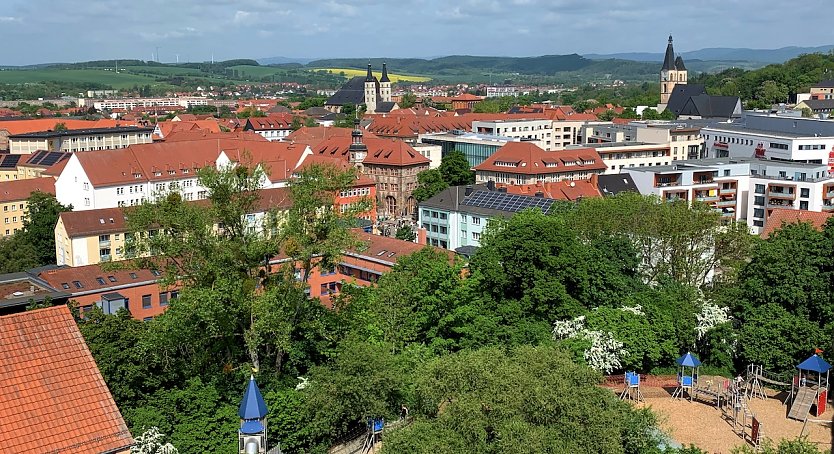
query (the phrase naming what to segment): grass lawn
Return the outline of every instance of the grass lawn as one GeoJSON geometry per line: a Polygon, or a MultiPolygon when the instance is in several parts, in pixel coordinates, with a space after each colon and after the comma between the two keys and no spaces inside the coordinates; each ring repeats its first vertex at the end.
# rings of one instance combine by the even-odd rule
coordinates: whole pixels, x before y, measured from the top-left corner
{"type": "Polygon", "coordinates": [[[109,71],[102,69],[51,69],[15,70],[0,70],[0,83],[17,84],[44,82],[49,81],[82,83],[93,83],[109,85],[117,89],[133,87],[135,85],[153,85],[157,83],[156,79],[150,76],[109,71]]]}
{"type": "MultiPolygon", "coordinates": [[[[353,69],[347,68],[314,68],[313,71],[324,70],[334,74],[338,74],[342,72],[349,78],[366,75],[366,70],[353,69]]],[[[431,78],[422,76],[402,75],[392,73],[388,73],[389,77],[392,82],[404,81],[411,82],[426,82],[432,79],[431,78]]],[[[381,72],[374,71],[374,75],[381,78],[381,72]]]]}

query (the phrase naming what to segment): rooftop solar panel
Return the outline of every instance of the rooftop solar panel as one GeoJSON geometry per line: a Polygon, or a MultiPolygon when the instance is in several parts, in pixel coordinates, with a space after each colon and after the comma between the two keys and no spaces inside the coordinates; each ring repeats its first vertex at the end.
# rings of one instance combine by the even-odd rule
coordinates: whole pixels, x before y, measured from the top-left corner
{"type": "Polygon", "coordinates": [[[476,207],[490,209],[509,212],[517,212],[529,208],[539,208],[543,211],[548,211],[554,200],[538,197],[524,196],[495,191],[477,191],[464,198],[461,204],[476,207]]]}
{"type": "Polygon", "coordinates": [[[18,165],[19,160],[22,155],[0,154],[0,168],[4,168],[6,169],[10,168],[14,168],[18,165]]]}

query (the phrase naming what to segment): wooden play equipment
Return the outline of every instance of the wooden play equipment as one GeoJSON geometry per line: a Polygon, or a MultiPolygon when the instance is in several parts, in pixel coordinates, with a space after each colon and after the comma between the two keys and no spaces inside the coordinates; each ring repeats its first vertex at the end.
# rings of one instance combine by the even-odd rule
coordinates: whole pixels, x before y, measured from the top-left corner
{"type": "Polygon", "coordinates": [[[791,385],[791,396],[792,402],[788,417],[795,420],[806,421],[813,406],[815,410],[813,416],[818,417],[825,412],[828,394],[829,374],[832,366],[815,353],[797,366],[798,374],[794,376],[791,385]]]}

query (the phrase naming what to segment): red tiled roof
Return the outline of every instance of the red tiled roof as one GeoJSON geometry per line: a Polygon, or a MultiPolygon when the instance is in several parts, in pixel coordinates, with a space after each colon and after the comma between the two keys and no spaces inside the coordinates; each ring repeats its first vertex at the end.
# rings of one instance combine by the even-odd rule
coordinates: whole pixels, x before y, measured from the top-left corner
{"type": "Polygon", "coordinates": [[[109,288],[160,280],[158,276],[146,269],[116,269],[105,271],[100,263],[83,266],[52,269],[40,272],[37,276],[45,281],[53,288],[73,294],[88,293],[111,289],[109,288]],[[100,283],[97,278],[102,278],[104,283],[100,283]],[[80,283],[81,287],[75,286],[76,281],[80,283]]]}
{"type": "Polygon", "coordinates": [[[471,94],[467,93],[463,93],[465,94],[458,95],[452,98],[452,102],[459,101],[480,101],[484,99],[484,97],[478,96],[471,94]]]}
{"type": "Polygon", "coordinates": [[[0,317],[0,426],[0,445],[4,452],[59,452],[63,454],[108,452],[126,448],[134,442],[122,417],[68,308],[62,305],[49,308],[30,311],[0,317]]]}
{"type": "MultiPolygon", "coordinates": [[[[375,137],[364,137],[363,142],[367,146],[368,152],[363,164],[369,164],[397,166],[407,166],[419,164],[427,164],[431,161],[404,141],[375,137]]],[[[313,152],[318,155],[335,157],[345,160],[349,159],[348,150],[352,141],[350,135],[341,137],[333,137],[321,143],[314,148],[313,152]]]]}
{"type": "Polygon", "coordinates": [[[161,137],[165,138],[171,133],[179,131],[188,131],[203,130],[215,133],[219,133],[221,132],[219,124],[217,121],[212,119],[212,120],[177,121],[172,121],[158,122],[157,125],[161,133],[161,137]]]}
{"type": "Polygon", "coordinates": [[[291,129],[294,115],[286,113],[278,113],[276,114],[271,114],[265,117],[250,117],[247,121],[247,126],[253,130],[257,131],[278,130],[282,130],[291,129]]]}
{"type": "Polygon", "coordinates": [[[815,212],[803,210],[798,210],[778,208],[773,210],[767,220],[763,230],[760,234],[762,238],[766,239],[776,231],[780,229],[787,224],[796,224],[804,222],[810,223],[816,230],[822,230],[827,221],[834,213],[820,212],[815,212]]]}
{"type": "Polygon", "coordinates": [[[475,168],[476,171],[508,172],[517,174],[536,175],[562,173],[578,171],[599,170],[606,170],[607,167],[595,149],[591,148],[583,148],[555,151],[545,151],[531,142],[508,142],[475,168]],[[515,164],[512,166],[496,165],[496,162],[515,164]],[[589,162],[583,165],[581,161],[589,162]],[[549,168],[548,165],[557,164],[549,168]]]}
{"type": "Polygon", "coordinates": [[[247,131],[224,132],[216,133],[206,130],[191,130],[189,131],[176,131],[172,132],[164,138],[165,142],[185,141],[208,140],[229,139],[262,142],[267,142],[268,140],[262,136],[253,132],[247,131]]]}
{"type": "Polygon", "coordinates": [[[0,181],[0,203],[25,200],[29,198],[32,193],[38,191],[55,195],[55,178],[47,177],[19,180],[0,181]]]}
{"type": "MultiPolygon", "coordinates": [[[[352,132],[349,128],[329,127],[318,126],[316,127],[303,127],[289,134],[284,140],[288,142],[302,143],[310,146],[314,148],[320,143],[332,137],[351,137],[352,132]]],[[[365,133],[365,137],[369,137],[369,133],[365,133]]]]}
{"type": "Polygon", "coordinates": [[[92,210],[65,212],[60,213],[59,217],[62,221],[65,229],[69,238],[74,238],[80,236],[87,236],[104,234],[109,233],[118,233],[127,231],[127,222],[122,208],[105,208],[92,210]]]}
{"type": "Polygon", "coordinates": [[[357,240],[363,244],[361,251],[349,251],[346,253],[355,255],[377,259],[394,263],[401,257],[414,253],[428,247],[447,255],[451,262],[455,256],[454,252],[446,249],[442,249],[431,246],[423,245],[390,237],[370,234],[360,229],[351,229],[355,235],[357,240]]]}
{"type": "Polygon", "coordinates": [[[586,180],[582,180],[551,182],[537,182],[536,184],[522,185],[498,185],[506,188],[508,193],[531,196],[535,196],[536,193],[541,192],[544,197],[557,200],[575,201],[581,198],[585,198],[602,197],[596,183],[596,175],[592,175],[591,179],[586,180]]]}
{"type": "Polygon", "coordinates": [[[6,130],[12,135],[53,130],[58,123],[63,123],[66,128],[70,130],[77,129],[110,128],[121,126],[131,126],[136,124],[129,122],[116,120],[102,119],[93,121],[61,118],[46,118],[44,119],[14,120],[0,122],[0,130],[6,130]]]}

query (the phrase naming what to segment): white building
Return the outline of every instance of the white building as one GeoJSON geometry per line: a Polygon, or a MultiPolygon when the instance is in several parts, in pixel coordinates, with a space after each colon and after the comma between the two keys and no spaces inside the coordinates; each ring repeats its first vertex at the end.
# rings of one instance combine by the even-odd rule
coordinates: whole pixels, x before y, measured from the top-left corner
{"type": "MultiPolygon", "coordinates": [[[[481,134],[514,138],[518,138],[522,141],[531,142],[546,151],[550,151],[555,149],[553,133],[553,121],[548,119],[515,119],[509,120],[472,121],[472,132],[481,134]]],[[[562,141],[560,136],[559,144],[562,141]]]]}
{"type": "Polygon", "coordinates": [[[13,135],[9,136],[9,146],[11,154],[30,154],[42,150],[66,152],[82,152],[100,150],[107,150],[123,148],[136,144],[147,144],[152,142],[152,136],[153,128],[126,126],[128,127],[54,130],[13,135]]]}
{"type": "Polygon", "coordinates": [[[823,164],[829,164],[830,170],[834,170],[834,162],[830,161],[834,151],[834,121],[752,112],[747,112],[738,123],[720,123],[702,129],[707,157],[753,158],[823,164]]]}
{"type": "Polygon", "coordinates": [[[518,97],[518,87],[512,86],[491,86],[486,88],[486,98],[503,97],[510,96],[514,97],[518,97]]]}
{"type": "Polygon", "coordinates": [[[606,167],[605,174],[615,174],[620,173],[625,169],[668,165],[672,163],[669,146],[665,144],[656,144],[640,142],[615,142],[611,143],[592,143],[585,145],[577,145],[569,147],[565,150],[586,149],[591,148],[597,151],[606,167]]]}
{"type": "Polygon", "coordinates": [[[668,145],[672,161],[703,158],[702,151],[704,140],[699,126],[681,122],[641,121],[634,120],[626,124],[616,124],[612,122],[587,122],[583,127],[581,133],[583,144],[618,142],[638,142],[668,145]]]}
{"type": "Polygon", "coordinates": [[[79,98],[79,107],[87,107],[91,106],[98,110],[111,110],[118,109],[131,110],[137,107],[147,108],[150,107],[180,107],[187,108],[200,105],[209,105],[211,100],[204,97],[170,97],[166,98],[125,98],[113,99],[91,100],[83,98],[79,98]]]}
{"type": "Polygon", "coordinates": [[[834,178],[829,177],[826,165],[770,161],[748,158],[714,158],[681,162],[667,166],[624,169],[631,176],[641,193],[657,195],[665,200],[678,199],[707,203],[723,216],[748,223],[753,233],[760,233],[772,211],[777,208],[813,211],[834,211],[834,178]]]}

